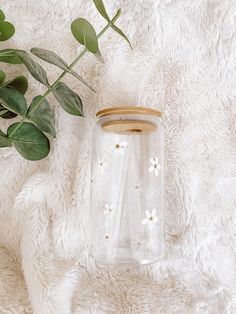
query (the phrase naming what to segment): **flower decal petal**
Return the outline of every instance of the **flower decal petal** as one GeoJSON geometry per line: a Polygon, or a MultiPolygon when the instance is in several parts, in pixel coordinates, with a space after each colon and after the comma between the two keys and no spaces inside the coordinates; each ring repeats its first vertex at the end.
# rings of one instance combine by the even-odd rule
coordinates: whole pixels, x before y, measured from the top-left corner
{"type": "Polygon", "coordinates": [[[114,205],[112,204],[108,204],[106,203],[104,207],[105,207],[104,214],[104,215],[108,215],[112,214],[112,213],[114,210],[114,205]]]}
{"type": "Polygon", "coordinates": [[[157,215],[157,210],[155,209],[151,209],[153,210],[146,210],[145,213],[146,217],[142,220],[142,225],[149,225],[147,226],[151,229],[153,229],[153,228],[159,221],[159,219],[157,215]]]}
{"type": "Polygon", "coordinates": [[[159,219],[157,216],[154,216],[153,219],[153,223],[158,223],[159,219]]]}
{"type": "Polygon", "coordinates": [[[157,212],[157,210],[156,209],[152,209],[151,212],[151,216],[154,217],[156,216],[157,212]]]}
{"type": "Polygon", "coordinates": [[[159,174],[159,170],[160,172],[161,167],[160,165],[157,157],[152,157],[154,158],[150,158],[150,164],[151,164],[149,168],[149,172],[153,172],[157,177],[159,174]]]}
{"type": "Polygon", "coordinates": [[[146,218],[142,220],[142,225],[144,225],[148,223],[150,221],[148,220],[150,219],[146,218]]]}

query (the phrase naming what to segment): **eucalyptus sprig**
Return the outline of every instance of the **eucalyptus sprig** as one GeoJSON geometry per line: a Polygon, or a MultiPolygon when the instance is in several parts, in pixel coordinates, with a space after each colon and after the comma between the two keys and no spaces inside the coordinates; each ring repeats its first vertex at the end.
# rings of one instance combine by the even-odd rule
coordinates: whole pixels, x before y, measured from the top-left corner
{"type": "MultiPolygon", "coordinates": [[[[107,25],[97,34],[91,23],[85,19],[79,18],[73,21],[71,25],[71,30],[74,37],[80,44],[84,46],[83,50],[70,65],[54,52],[40,48],[32,48],[30,52],[42,60],[54,65],[63,70],[60,76],[51,85],[48,79],[47,74],[43,67],[32,58],[30,54],[24,51],[15,49],[8,49],[0,50],[0,61],[10,63],[23,63],[33,77],[47,88],[43,95],[36,95],[29,106],[22,92],[5,85],[0,86],[0,101],[1,105],[7,113],[11,112],[15,116],[22,116],[21,122],[16,122],[9,126],[6,134],[0,130],[0,147],[7,147],[14,146],[19,153],[25,158],[29,160],[39,160],[47,156],[50,150],[50,143],[47,134],[56,137],[53,112],[46,98],[51,92],[62,108],[70,114],[78,116],[84,116],[83,105],[82,101],[78,93],[69,88],[62,80],[66,75],[70,74],[91,90],[94,91],[94,88],[72,69],[75,65],[87,52],[91,53],[102,62],[104,62],[99,47],[98,39],[110,28],[120,35],[131,45],[127,37],[115,24],[121,13],[120,8],[116,13],[113,18],[109,17],[102,0],[93,0],[96,7],[99,12],[107,22],[107,25]]],[[[0,23],[0,33],[1,31],[1,21],[0,23]]]]}
{"type": "MultiPolygon", "coordinates": [[[[6,81],[6,73],[0,68],[0,87],[5,87],[12,90],[12,91],[17,90],[20,94],[25,94],[28,87],[28,83],[26,78],[22,75],[16,77],[16,78],[6,81]]],[[[5,20],[5,16],[2,10],[0,10],[0,41],[5,41],[11,38],[15,34],[15,29],[14,25],[9,22],[5,20]]],[[[15,64],[20,64],[22,62],[19,57],[15,55],[16,49],[4,49],[0,51],[0,61],[3,62],[15,64]]],[[[8,110],[9,108],[3,106],[2,102],[0,102],[0,117],[4,119],[11,119],[17,116],[15,112],[8,110]]],[[[2,147],[3,143],[2,145],[0,141],[0,147],[2,147]]]]}

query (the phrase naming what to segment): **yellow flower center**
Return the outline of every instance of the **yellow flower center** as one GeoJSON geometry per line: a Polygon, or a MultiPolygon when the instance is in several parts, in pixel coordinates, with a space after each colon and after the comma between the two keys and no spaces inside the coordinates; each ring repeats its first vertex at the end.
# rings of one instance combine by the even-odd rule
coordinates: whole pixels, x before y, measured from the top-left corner
{"type": "Polygon", "coordinates": [[[117,149],[121,148],[120,147],[119,143],[118,145],[117,143],[115,147],[117,148],[115,149],[117,149]]]}

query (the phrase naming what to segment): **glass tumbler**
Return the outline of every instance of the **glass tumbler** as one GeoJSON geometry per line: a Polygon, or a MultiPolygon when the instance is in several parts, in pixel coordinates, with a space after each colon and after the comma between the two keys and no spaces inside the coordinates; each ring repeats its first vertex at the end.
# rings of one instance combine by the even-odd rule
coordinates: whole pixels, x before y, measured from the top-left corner
{"type": "Polygon", "coordinates": [[[160,111],[142,107],[117,107],[102,110],[97,113],[97,122],[93,133],[92,144],[91,193],[90,223],[91,231],[91,252],[95,260],[107,263],[138,263],[145,264],[154,262],[162,258],[164,251],[164,194],[163,175],[164,171],[163,140],[163,129],[160,111]]]}

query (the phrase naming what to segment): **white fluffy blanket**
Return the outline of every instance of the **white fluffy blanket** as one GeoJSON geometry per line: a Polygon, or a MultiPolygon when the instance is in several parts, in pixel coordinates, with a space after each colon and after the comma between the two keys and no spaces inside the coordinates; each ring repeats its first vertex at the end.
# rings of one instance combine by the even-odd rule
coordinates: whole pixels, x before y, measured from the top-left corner
{"type": "MultiPolygon", "coordinates": [[[[0,149],[0,313],[68,314],[73,313],[116,313],[213,314],[236,314],[236,100],[236,0],[105,0],[109,14],[113,15],[120,6],[123,12],[118,24],[128,35],[134,47],[132,52],[126,43],[111,30],[101,38],[100,44],[105,61],[105,66],[88,53],[76,69],[95,87],[97,93],[93,94],[72,78],[65,78],[67,82],[82,95],[87,118],[83,119],[65,114],[52,97],[48,99],[55,108],[57,125],[57,139],[51,142],[52,149],[49,157],[39,162],[29,162],[20,157],[13,149],[0,149]],[[90,224],[88,212],[90,134],[95,111],[104,107],[129,104],[158,108],[163,111],[166,137],[165,143],[166,159],[166,255],[164,260],[153,265],[142,267],[106,267],[95,263],[86,253],[87,240],[90,224]]],[[[91,0],[39,0],[11,0],[0,2],[8,20],[14,22],[17,32],[7,45],[29,50],[33,45],[53,50],[70,62],[75,58],[80,49],[70,32],[70,22],[79,16],[87,18],[100,30],[105,22],[96,11],[91,0]]],[[[28,99],[42,92],[42,87],[32,79],[23,66],[9,67],[7,72],[11,75],[24,71],[31,81],[28,99]]],[[[60,72],[52,66],[46,66],[52,82],[60,72]]],[[[8,122],[1,121],[1,128],[6,129],[8,122]]]]}

